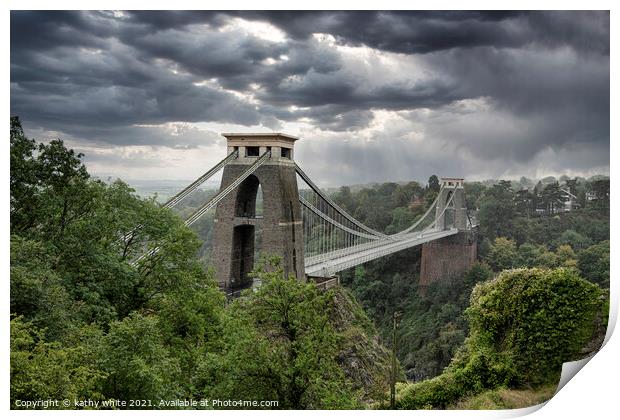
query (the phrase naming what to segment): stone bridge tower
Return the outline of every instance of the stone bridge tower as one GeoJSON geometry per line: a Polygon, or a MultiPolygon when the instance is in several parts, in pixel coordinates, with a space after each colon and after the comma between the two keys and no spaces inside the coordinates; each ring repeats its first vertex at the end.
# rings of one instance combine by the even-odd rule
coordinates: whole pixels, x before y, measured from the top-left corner
{"type": "Polygon", "coordinates": [[[215,218],[213,260],[219,285],[229,293],[251,286],[252,280],[248,275],[254,267],[256,250],[255,242],[260,241],[260,254],[281,256],[285,275],[294,275],[299,279],[304,279],[304,254],[302,220],[294,160],[294,142],[299,138],[279,133],[256,134],[230,133],[222,135],[227,138],[228,153],[238,150],[239,156],[224,167],[221,185],[221,190],[225,188],[241,175],[265,153],[270,152],[272,157],[260,166],[234,190],[217,204],[215,218]],[[257,195],[260,188],[262,192],[262,215],[257,214],[257,195]]]}
{"type": "Polygon", "coordinates": [[[436,209],[436,219],[439,217],[437,229],[441,230],[452,227],[462,230],[467,229],[467,208],[465,198],[464,187],[463,183],[465,179],[459,178],[441,178],[440,181],[442,189],[440,191],[436,209]],[[441,216],[443,211],[443,217],[439,218],[441,216]]]}
{"type": "Polygon", "coordinates": [[[437,228],[441,230],[449,228],[456,228],[460,231],[457,234],[423,244],[420,272],[419,293],[424,295],[429,284],[437,282],[449,282],[464,275],[477,258],[477,233],[468,224],[467,207],[465,199],[464,187],[462,178],[440,178],[442,189],[437,204],[436,217],[440,217],[443,211],[443,217],[439,218],[437,228]]]}

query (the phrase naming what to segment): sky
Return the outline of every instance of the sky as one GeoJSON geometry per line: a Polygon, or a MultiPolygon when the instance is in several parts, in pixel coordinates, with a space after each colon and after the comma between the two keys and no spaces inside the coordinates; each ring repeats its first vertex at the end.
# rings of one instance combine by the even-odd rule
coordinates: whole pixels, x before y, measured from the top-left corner
{"type": "Polygon", "coordinates": [[[301,137],[295,147],[295,160],[313,180],[324,187],[390,181],[427,180],[430,175],[463,177],[470,180],[548,176],[610,174],[610,24],[608,12],[379,12],[225,12],[11,11],[10,93],[11,114],[20,117],[27,135],[44,142],[58,137],[83,155],[92,175],[133,180],[192,180],[226,156],[224,132],[282,132],[301,137]]]}

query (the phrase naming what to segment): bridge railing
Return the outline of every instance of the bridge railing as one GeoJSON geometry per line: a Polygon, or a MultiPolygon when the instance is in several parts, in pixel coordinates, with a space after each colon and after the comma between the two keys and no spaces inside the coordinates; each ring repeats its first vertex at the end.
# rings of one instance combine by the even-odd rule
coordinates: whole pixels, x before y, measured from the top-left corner
{"type": "MultiPolygon", "coordinates": [[[[353,229],[336,221],[332,215],[324,214],[335,210],[329,206],[323,206],[324,211],[313,205],[304,197],[300,194],[300,201],[303,210],[307,208],[307,212],[319,217],[322,224],[321,233],[323,233],[325,223],[332,228],[339,229],[347,235],[353,237],[354,242],[345,242],[346,246],[330,246],[322,248],[317,252],[315,248],[306,247],[305,262],[306,267],[314,266],[349,257],[355,258],[355,255],[366,256],[372,249],[393,249],[396,253],[396,249],[400,249],[407,244],[424,239],[426,235],[431,235],[444,230],[450,230],[455,223],[445,223],[447,215],[452,214],[454,219],[453,210],[454,205],[453,195],[451,195],[439,215],[436,214],[437,198],[422,216],[410,227],[396,234],[377,237],[353,229]],[[444,223],[438,224],[439,219],[444,223]],[[394,247],[388,246],[395,243],[394,247]]],[[[304,223],[308,223],[308,218],[304,216],[304,223]]],[[[327,235],[329,241],[331,236],[327,235]]],[[[305,240],[308,241],[308,235],[305,240]]]]}

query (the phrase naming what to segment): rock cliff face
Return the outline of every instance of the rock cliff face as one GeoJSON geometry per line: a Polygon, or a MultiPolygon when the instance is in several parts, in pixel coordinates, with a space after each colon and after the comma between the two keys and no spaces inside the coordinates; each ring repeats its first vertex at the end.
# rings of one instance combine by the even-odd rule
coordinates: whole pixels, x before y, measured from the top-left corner
{"type": "MultiPolygon", "coordinates": [[[[390,366],[391,355],[388,349],[380,342],[379,335],[373,323],[367,316],[361,306],[349,292],[340,286],[331,289],[334,294],[331,318],[334,325],[342,337],[341,347],[339,362],[355,389],[361,393],[364,400],[369,403],[382,401],[389,397],[390,366]]],[[[398,378],[403,377],[400,365],[398,365],[398,378]]]]}

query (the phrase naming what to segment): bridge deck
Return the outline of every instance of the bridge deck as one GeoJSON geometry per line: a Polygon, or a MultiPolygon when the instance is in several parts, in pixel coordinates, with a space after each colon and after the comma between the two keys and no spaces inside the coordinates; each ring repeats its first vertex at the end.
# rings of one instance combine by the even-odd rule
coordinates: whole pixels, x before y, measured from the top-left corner
{"type": "Polygon", "coordinates": [[[306,265],[305,270],[307,275],[326,277],[333,275],[338,272],[375,259],[418,245],[452,235],[457,234],[459,230],[454,228],[439,231],[433,230],[422,233],[403,235],[402,239],[396,241],[387,239],[378,240],[370,247],[363,249],[352,250],[349,254],[331,257],[327,255],[325,259],[318,256],[313,258],[310,264],[306,265]]]}

